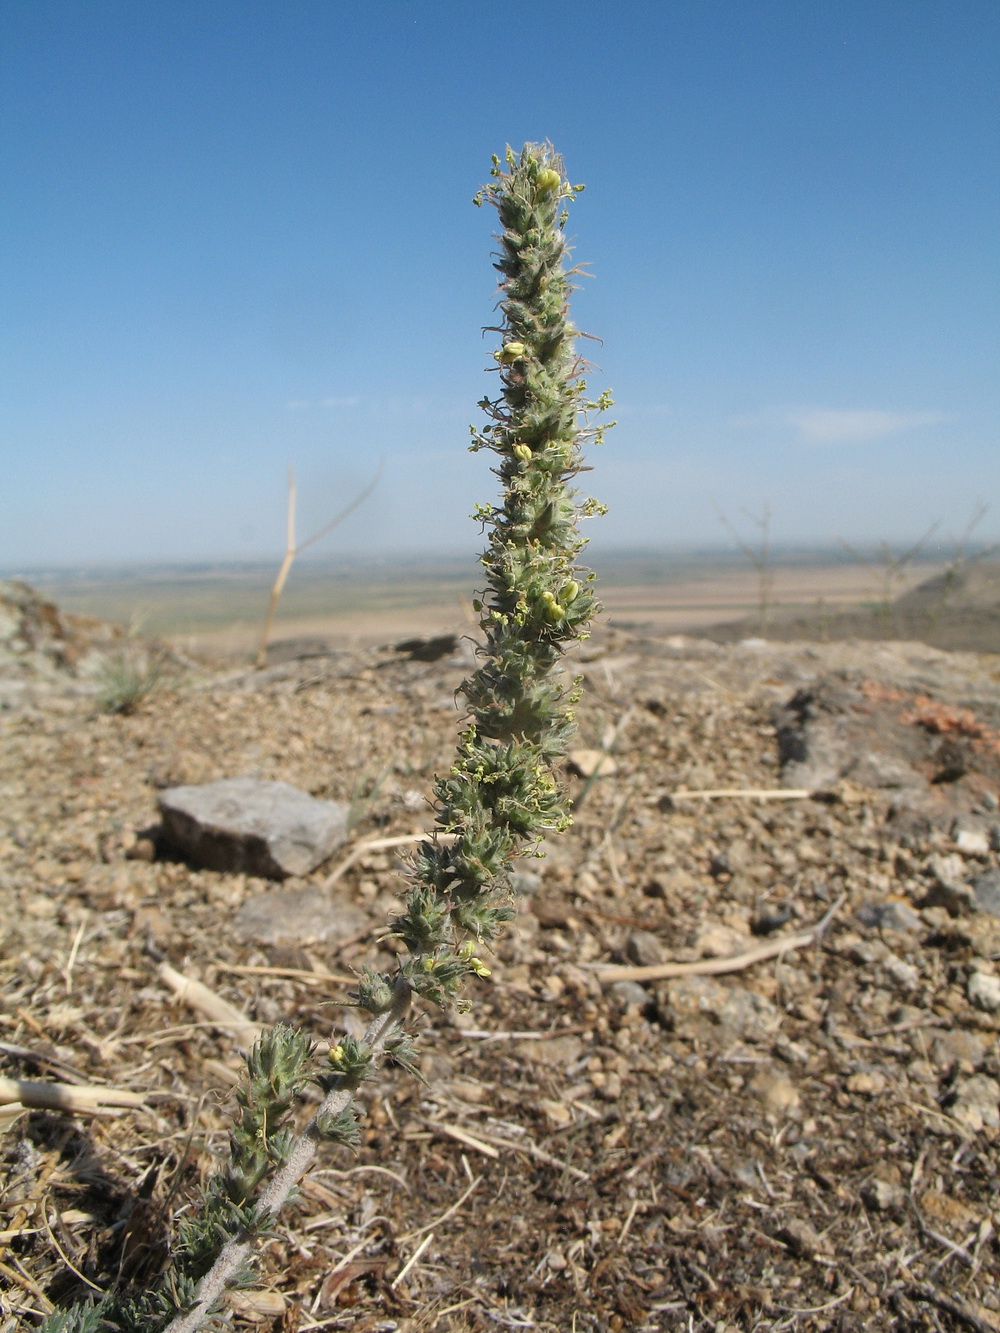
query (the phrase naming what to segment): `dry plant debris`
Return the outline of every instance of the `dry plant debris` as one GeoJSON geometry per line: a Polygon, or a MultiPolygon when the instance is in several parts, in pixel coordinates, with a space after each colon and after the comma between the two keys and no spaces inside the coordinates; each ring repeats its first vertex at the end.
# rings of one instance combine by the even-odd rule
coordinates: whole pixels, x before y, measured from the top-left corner
{"type": "MultiPolygon", "coordinates": [[[[521,911],[466,1019],[427,1013],[419,1042],[429,1086],[397,1071],[371,1089],[359,1152],[324,1158],[264,1249],[262,1289],[232,1300],[234,1327],[464,1333],[509,1330],[1000,1330],[1000,1110],[999,907],[989,910],[991,874],[1000,885],[1000,789],[992,755],[974,742],[1000,722],[997,660],[900,645],[722,647],[695,640],[644,640],[605,630],[587,647],[580,744],[601,751],[617,722],[614,776],[568,778],[577,801],[576,826],[520,876],[521,911]],[[927,778],[919,788],[875,788],[847,779],[810,798],[673,800],[678,788],[769,792],[781,787],[773,710],[800,689],[829,679],[850,683],[866,706],[852,720],[881,744],[904,744],[906,764],[927,778]],[[602,984],[599,967],[697,964],[696,974],[602,984]],[[769,945],[777,954],[729,975],[702,975],[703,967],[769,945]],[[923,718],[962,718],[958,734],[898,720],[918,695],[923,718]],[[780,943],[804,934],[844,897],[820,939],[789,953],[780,943]],[[936,744],[958,740],[967,748],[944,777],[936,744]]],[[[468,643],[429,664],[374,649],[252,671],[217,670],[169,682],[128,716],[103,714],[79,687],[20,690],[0,717],[0,979],[0,1070],[4,1078],[128,1092],[144,1104],[78,1113],[27,1109],[0,1137],[0,1330],[31,1329],[47,1310],[125,1273],[138,1282],[161,1261],[168,1223],[226,1150],[227,1098],[239,1060],[227,1021],[292,1021],[322,1040],[349,1018],[339,977],[392,961],[383,924],[400,886],[396,859],[427,821],[426,783],[451,757],[468,643]],[[357,850],[281,887],[159,858],[155,827],[158,789],[247,773],[290,782],[321,797],[355,802],[357,850]],[[344,934],[257,944],[232,929],[242,905],[264,893],[322,891],[353,924],[344,934]],[[194,980],[232,1008],[205,1015],[179,1002],[160,976],[194,980]]]]}

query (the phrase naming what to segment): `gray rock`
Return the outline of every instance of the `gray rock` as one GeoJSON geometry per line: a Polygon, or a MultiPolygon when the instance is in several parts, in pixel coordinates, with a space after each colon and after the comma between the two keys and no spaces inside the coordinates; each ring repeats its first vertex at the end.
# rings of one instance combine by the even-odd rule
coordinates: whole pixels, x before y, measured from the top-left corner
{"type": "Polygon", "coordinates": [[[989,836],[982,830],[961,827],[954,834],[955,845],[959,851],[969,856],[986,856],[990,849],[989,836]]]}
{"type": "Polygon", "coordinates": [[[609,986],[607,991],[608,997],[615,1007],[623,1011],[645,1009],[651,999],[649,992],[639,983],[625,980],[616,982],[609,986]]]}
{"type": "Polygon", "coordinates": [[[899,757],[876,750],[870,750],[861,754],[847,765],[843,775],[862,785],[873,788],[920,788],[926,785],[926,780],[908,763],[899,757]]]}
{"type": "Polygon", "coordinates": [[[918,968],[890,952],[881,962],[881,967],[888,974],[899,989],[906,992],[916,989],[920,982],[920,973],[918,968]]]}
{"type": "Polygon", "coordinates": [[[345,940],[371,924],[368,914],[357,906],[335,902],[330,896],[318,888],[310,887],[297,889],[278,889],[248,899],[239,909],[233,923],[234,932],[243,942],[268,945],[330,943],[345,940]]]}
{"type": "Polygon", "coordinates": [[[974,1132],[987,1128],[992,1129],[1000,1127],[1000,1084],[993,1078],[978,1074],[957,1080],[952,1101],[946,1108],[952,1117],[974,1132]]]}
{"type": "Polygon", "coordinates": [[[1000,870],[991,869],[973,878],[971,884],[976,906],[982,911],[994,916],[1000,917],[1000,870]]]}
{"type": "Polygon", "coordinates": [[[514,1048],[517,1056],[532,1063],[551,1066],[565,1069],[578,1061],[584,1050],[584,1044],[577,1035],[568,1035],[534,1040],[517,1041],[514,1048]]]}
{"type": "Polygon", "coordinates": [[[803,1258],[812,1258],[816,1256],[830,1256],[833,1252],[831,1244],[827,1238],[816,1231],[814,1227],[805,1219],[791,1218],[777,1231],[778,1238],[785,1243],[794,1254],[803,1258]]]}
{"type": "MultiPolygon", "coordinates": [[[[974,1070],[983,1062],[991,1040],[984,1034],[960,1028],[955,1028],[936,1034],[931,1045],[931,1058],[938,1067],[947,1070],[963,1064],[974,1070]]],[[[925,1042],[921,1040],[914,1045],[917,1050],[923,1049],[925,1042]]]]}
{"type": "Polygon", "coordinates": [[[901,932],[922,929],[923,922],[915,910],[906,903],[896,899],[887,899],[881,901],[862,904],[854,915],[864,925],[870,928],[901,932]]]}
{"type": "Polygon", "coordinates": [[[679,1036],[708,1036],[712,1028],[724,1028],[726,1038],[763,1038],[777,1026],[779,1011],[767,998],[745,988],[726,985],[710,977],[697,975],[675,979],[662,985],[657,992],[663,1016],[679,1036]]]}
{"type": "Polygon", "coordinates": [[[663,944],[656,935],[651,932],[637,929],[630,934],[626,943],[626,953],[631,962],[638,966],[654,966],[660,964],[664,961],[664,951],[663,944]]]}
{"type": "Polygon", "coordinates": [[[542,876],[536,872],[528,870],[516,870],[511,876],[511,885],[514,892],[522,896],[531,896],[538,891],[542,883],[542,876]]]}
{"type": "Polygon", "coordinates": [[[747,870],[753,860],[751,849],[745,841],[735,840],[713,855],[710,868],[713,875],[732,874],[747,870]]]}
{"type": "Polygon", "coordinates": [[[863,692],[840,673],[824,677],[797,692],[775,715],[783,785],[816,791],[830,787],[843,777],[872,788],[926,789],[926,780],[898,750],[890,734],[878,737],[882,744],[873,744],[872,709],[863,692]]]}
{"type": "Polygon", "coordinates": [[[970,976],[967,987],[967,992],[970,1003],[980,1010],[987,1012],[995,1012],[1000,1009],[1000,978],[994,975],[976,971],[970,976]]]}
{"type": "MultiPolygon", "coordinates": [[[[929,867],[935,878],[921,906],[943,906],[953,915],[965,911],[976,910],[977,900],[973,885],[964,880],[965,865],[962,859],[958,854],[933,855],[929,861],[929,867]]],[[[998,905],[1000,905],[1000,889],[998,889],[998,905]]]]}
{"type": "Polygon", "coordinates": [[[306,874],[327,859],[347,835],[348,805],[319,800],[287,783],[245,777],[228,779],[202,785],[170,788],[160,794],[159,805],[163,822],[164,840],[192,863],[210,869],[279,879],[291,874],[306,874]]]}

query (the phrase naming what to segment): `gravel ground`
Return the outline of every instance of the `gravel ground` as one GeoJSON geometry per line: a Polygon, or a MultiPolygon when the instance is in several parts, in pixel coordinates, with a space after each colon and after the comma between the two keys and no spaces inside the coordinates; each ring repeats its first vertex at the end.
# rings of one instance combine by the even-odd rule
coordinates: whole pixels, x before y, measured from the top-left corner
{"type": "MultiPolygon", "coordinates": [[[[579,746],[608,752],[614,770],[588,779],[586,755],[566,769],[577,822],[520,875],[519,915],[466,1017],[423,1011],[415,1023],[426,1082],[389,1070],[370,1088],[360,1150],[324,1158],[263,1249],[260,1288],[232,1306],[236,1327],[430,1331],[999,1329],[1000,1136],[1000,659],[903,644],[716,644],[694,639],[646,639],[606,630],[585,646],[579,746]],[[684,797],[683,790],[775,790],[831,748],[840,770],[810,797],[684,797]],[[667,961],[694,965],[675,977],[606,979],[602,966],[654,967],[667,961]],[[726,973],[717,962],[806,934],[808,942],[726,973]]],[[[391,960],[383,926],[400,886],[397,848],[366,847],[330,890],[323,887],[339,860],[283,885],[187,867],[158,847],[156,795],[163,787],[249,773],[352,804],[351,848],[428,827],[430,777],[450,763],[459,718],[454,694],[472,658],[465,643],[435,663],[407,660],[390,648],[287,660],[259,672],[176,663],[131,715],[100,712],[90,684],[66,669],[20,672],[0,714],[0,1075],[112,1086],[144,1094],[144,1105],[86,1115],[30,1110],[0,1136],[0,1333],[35,1327],[42,1312],[125,1274],[138,1284],[163,1261],[170,1222],[226,1150],[227,1099],[239,1062],[234,1037],[179,1003],[158,977],[162,959],[262,1023],[289,1018],[322,1040],[353,1017],[336,976],[391,960]]]]}

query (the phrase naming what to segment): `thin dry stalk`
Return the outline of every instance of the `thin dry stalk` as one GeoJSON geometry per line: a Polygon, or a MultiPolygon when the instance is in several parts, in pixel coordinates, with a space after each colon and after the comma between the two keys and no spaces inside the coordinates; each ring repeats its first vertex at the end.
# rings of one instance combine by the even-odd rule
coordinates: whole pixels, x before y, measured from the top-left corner
{"type": "Polygon", "coordinates": [[[666,793],[671,803],[687,801],[703,801],[726,798],[751,799],[761,801],[780,800],[794,800],[807,799],[815,794],[811,789],[752,789],[721,789],[677,790],[666,793]]]}
{"type": "Polygon", "coordinates": [[[828,924],[845,900],[843,895],[815,926],[806,932],[780,937],[738,955],[682,963],[678,962],[643,966],[619,965],[603,965],[596,968],[595,973],[599,981],[606,984],[623,980],[640,981],[653,981],[688,975],[718,975],[743,970],[758,962],[809,946],[820,939],[828,924]]]}
{"type": "Polygon", "coordinates": [[[299,545],[295,542],[297,489],[292,466],[288,470],[288,492],[286,534],[286,550],[271,593],[255,664],[259,668],[264,666],[276,609],[295,558],[349,517],[372,493],[381,477],[385,463],[380,462],[375,476],[366,488],[329,522],[299,545]]]}

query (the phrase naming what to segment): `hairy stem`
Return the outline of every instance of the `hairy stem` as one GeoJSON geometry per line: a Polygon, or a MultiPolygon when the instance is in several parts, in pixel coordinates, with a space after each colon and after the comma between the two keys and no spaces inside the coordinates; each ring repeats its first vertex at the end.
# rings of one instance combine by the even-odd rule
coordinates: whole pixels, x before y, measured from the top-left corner
{"type": "MultiPolygon", "coordinates": [[[[252,1257],[260,1233],[283,1208],[295,1186],[309,1168],[325,1135],[322,1131],[324,1121],[339,1116],[351,1103],[353,1095],[349,1087],[332,1088],[297,1140],[285,1164],[271,1179],[258,1201],[259,1226],[247,1229],[224,1246],[213,1266],[199,1283],[196,1304],[170,1322],[164,1333],[195,1333],[216,1308],[220,1299],[252,1257]]],[[[404,1021],[410,1002],[410,988],[401,978],[395,989],[392,1008],[372,1019],[363,1039],[376,1060],[384,1051],[386,1044],[404,1021]]]]}

